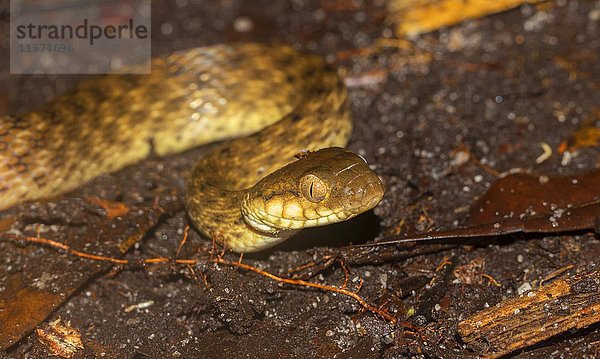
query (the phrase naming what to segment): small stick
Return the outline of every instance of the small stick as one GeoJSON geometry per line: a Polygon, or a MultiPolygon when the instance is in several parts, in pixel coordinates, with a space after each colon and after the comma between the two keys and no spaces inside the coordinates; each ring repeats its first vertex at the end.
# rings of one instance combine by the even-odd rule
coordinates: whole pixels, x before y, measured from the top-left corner
{"type": "Polygon", "coordinates": [[[290,269],[285,273],[290,274],[309,268],[311,268],[317,265],[322,262],[326,262],[334,258],[333,256],[327,255],[317,260],[319,261],[312,261],[301,265],[294,268],[290,269]]]}
{"type": "Polygon", "coordinates": [[[310,282],[298,279],[283,278],[255,267],[242,263],[229,261],[221,258],[217,258],[215,263],[239,267],[256,273],[271,279],[282,283],[319,289],[322,290],[339,293],[350,297],[354,299],[366,309],[379,315],[394,324],[397,322],[397,319],[387,312],[371,305],[368,303],[355,292],[342,288],[310,282]]]}
{"type": "Polygon", "coordinates": [[[347,284],[349,280],[349,275],[350,277],[349,271],[345,263],[342,259],[339,259],[340,265],[344,273],[344,281],[341,287],[342,288],[347,288],[347,284]]]}
{"type": "MultiPolygon", "coordinates": [[[[284,278],[241,262],[231,261],[224,259],[221,254],[219,256],[209,259],[210,262],[220,264],[241,268],[258,274],[278,282],[292,285],[301,286],[342,294],[352,298],[358,302],[364,308],[380,316],[393,324],[397,324],[397,319],[387,311],[378,308],[372,305],[367,302],[355,292],[347,289],[323,284],[315,283],[299,279],[284,278]]],[[[150,265],[168,263],[172,263],[189,266],[198,264],[199,260],[195,259],[183,259],[164,257],[149,258],[133,261],[92,254],[76,250],[67,245],[53,240],[40,237],[19,236],[5,233],[0,235],[7,239],[18,240],[45,245],[62,250],[71,255],[82,258],[98,261],[108,262],[119,265],[125,265],[138,263],[144,265],[150,265]]],[[[359,286],[359,290],[362,285],[362,281],[359,286]]]]}
{"type": "Polygon", "coordinates": [[[184,230],[184,235],[182,240],[181,240],[176,252],[175,257],[178,257],[180,253],[188,238],[189,226],[186,226],[184,230]]]}
{"type": "Polygon", "coordinates": [[[542,286],[537,290],[512,298],[506,299],[496,305],[483,310],[470,316],[458,323],[458,332],[464,342],[469,346],[476,348],[486,347],[486,352],[481,354],[488,358],[494,358],[506,356],[515,351],[532,346],[556,335],[587,327],[600,322],[600,298],[598,284],[600,277],[599,269],[590,268],[570,277],[542,286]]]}

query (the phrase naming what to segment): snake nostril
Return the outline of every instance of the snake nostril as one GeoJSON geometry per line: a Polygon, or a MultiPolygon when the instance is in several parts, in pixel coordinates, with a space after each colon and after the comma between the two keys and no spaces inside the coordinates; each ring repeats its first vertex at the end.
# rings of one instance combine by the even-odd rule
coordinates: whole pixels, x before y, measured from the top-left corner
{"type": "Polygon", "coordinates": [[[346,197],[350,197],[354,196],[355,193],[353,189],[349,187],[345,187],[344,189],[344,193],[346,197]]]}

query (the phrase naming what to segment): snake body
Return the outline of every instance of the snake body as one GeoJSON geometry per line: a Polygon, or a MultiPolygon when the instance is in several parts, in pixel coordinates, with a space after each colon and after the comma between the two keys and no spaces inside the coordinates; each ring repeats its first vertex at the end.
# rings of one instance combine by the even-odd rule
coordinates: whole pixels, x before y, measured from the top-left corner
{"type": "Polygon", "coordinates": [[[257,251],[281,242],[303,227],[322,225],[345,220],[375,206],[383,197],[383,185],[361,157],[343,149],[350,135],[351,127],[346,90],[336,73],[319,57],[300,53],[288,47],[251,44],[236,44],[204,47],[174,53],[170,57],[153,60],[151,75],[110,75],[86,81],[73,91],[54,99],[40,109],[21,116],[0,117],[0,210],[25,201],[49,197],[71,190],[102,174],[112,172],[143,159],[153,151],[159,155],[177,153],[199,145],[227,139],[208,152],[192,169],[185,198],[189,217],[201,232],[237,252],[257,251]],[[293,160],[303,150],[315,150],[302,152],[301,159],[293,160]]]}

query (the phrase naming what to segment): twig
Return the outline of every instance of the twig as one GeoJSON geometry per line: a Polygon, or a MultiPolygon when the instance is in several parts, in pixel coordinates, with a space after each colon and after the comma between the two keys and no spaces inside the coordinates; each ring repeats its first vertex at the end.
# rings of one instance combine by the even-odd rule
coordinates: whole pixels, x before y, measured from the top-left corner
{"type": "Polygon", "coordinates": [[[366,309],[379,315],[394,324],[397,322],[396,318],[387,312],[369,304],[355,292],[342,288],[316,283],[306,281],[299,279],[283,278],[255,267],[242,263],[229,261],[222,258],[215,259],[216,263],[242,268],[256,273],[282,283],[308,287],[342,294],[350,297],[354,299],[366,309]]]}
{"type": "Polygon", "coordinates": [[[565,279],[560,279],[548,285],[542,286],[536,291],[532,291],[519,297],[507,299],[496,305],[475,314],[462,321],[458,325],[458,332],[467,345],[474,347],[486,347],[485,357],[494,358],[506,355],[514,351],[529,347],[556,335],[589,326],[600,321],[600,271],[596,269],[591,269],[565,279]]]}
{"type": "Polygon", "coordinates": [[[181,240],[176,252],[175,257],[178,257],[180,253],[180,252],[187,241],[189,229],[189,226],[186,226],[184,230],[184,235],[182,240],[181,240]]]}
{"type": "MultiPolygon", "coordinates": [[[[376,307],[365,301],[358,293],[359,288],[356,292],[343,288],[322,284],[310,282],[300,279],[294,279],[281,277],[244,263],[236,261],[229,261],[220,256],[215,257],[211,256],[209,262],[241,268],[258,274],[278,282],[287,284],[312,288],[341,294],[352,298],[358,302],[364,308],[380,316],[395,325],[398,320],[387,311],[376,307]]],[[[133,261],[88,253],[76,250],[65,244],[53,240],[40,237],[19,236],[11,234],[0,234],[1,237],[12,240],[46,245],[56,249],[62,250],[71,255],[82,258],[97,261],[108,262],[119,265],[129,265],[133,264],[148,265],[171,263],[188,266],[199,264],[200,260],[196,259],[185,259],[165,257],[160,257],[141,259],[133,261]]],[[[181,249],[187,236],[184,237],[178,248],[181,249]]]]}
{"type": "Polygon", "coordinates": [[[129,265],[138,263],[144,265],[168,263],[172,263],[186,265],[193,265],[198,263],[198,260],[192,259],[175,259],[167,257],[159,257],[146,259],[142,259],[135,261],[131,261],[126,259],[122,259],[99,255],[92,254],[85,252],[76,250],[65,244],[49,239],[41,237],[20,236],[4,233],[0,237],[17,241],[22,241],[46,245],[56,249],[62,250],[71,255],[78,257],[97,261],[108,262],[120,265],[129,265]]]}

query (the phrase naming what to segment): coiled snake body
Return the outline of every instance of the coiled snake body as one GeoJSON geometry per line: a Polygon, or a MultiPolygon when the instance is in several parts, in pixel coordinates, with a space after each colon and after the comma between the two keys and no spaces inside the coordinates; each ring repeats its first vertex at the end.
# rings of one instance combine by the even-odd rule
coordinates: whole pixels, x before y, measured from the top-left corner
{"type": "Polygon", "coordinates": [[[288,47],[271,47],[253,44],[207,46],[175,53],[167,58],[152,60],[152,75],[110,75],[83,82],[75,91],[58,97],[40,109],[22,116],[0,117],[0,210],[25,201],[53,196],[71,190],[104,173],[112,172],[147,157],[152,150],[159,155],[176,153],[201,144],[228,139],[214,148],[195,165],[189,178],[185,201],[189,216],[200,231],[238,252],[258,251],[280,242],[302,228],[346,220],[375,206],[383,196],[383,185],[361,157],[341,148],[347,143],[351,128],[345,88],[336,74],[318,57],[299,53],[288,47]],[[319,151],[305,151],[297,161],[293,157],[303,150],[319,151]]]}

